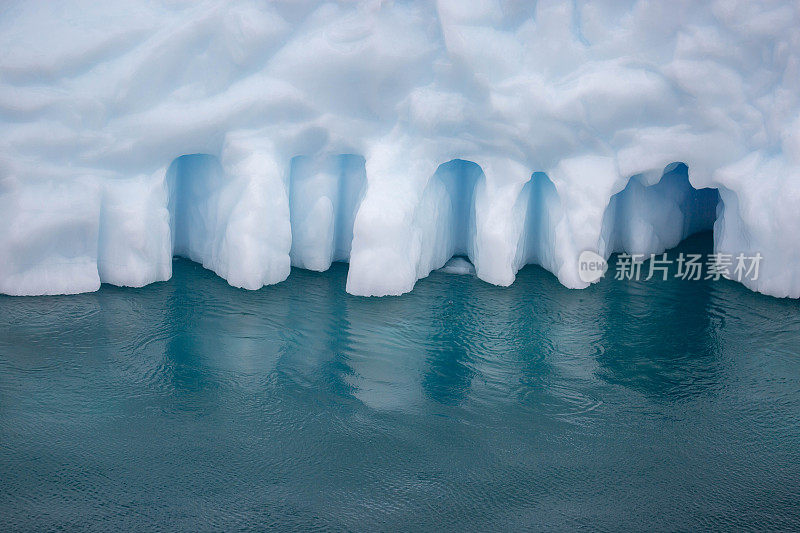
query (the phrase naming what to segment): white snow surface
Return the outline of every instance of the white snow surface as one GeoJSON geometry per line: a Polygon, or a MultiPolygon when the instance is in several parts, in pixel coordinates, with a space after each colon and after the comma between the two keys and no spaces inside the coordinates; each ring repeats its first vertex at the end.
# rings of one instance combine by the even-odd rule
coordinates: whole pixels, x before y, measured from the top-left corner
{"type": "Polygon", "coordinates": [[[354,295],[399,295],[454,256],[468,256],[480,278],[498,285],[510,285],[520,267],[537,262],[570,288],[582,288],[577,259],[581,251],[658,253],[698,229],[713,228],[716,252],[763,254],[759,279],[744,281],[749,288],[776,296],[800,297],[800,5],[792,0],[592,0],[481,0],[314,2],[305,0],[104,2],[24,0],[0,3],[0,293],[19,295],[73,293],[96,290],[102,282],[134,287],[170,278],[173,254],[196,260],[237,286],[252,289],[285,280],[292,266],[325,271],[332,261],[350,261],[347,290],[354,295]]]}

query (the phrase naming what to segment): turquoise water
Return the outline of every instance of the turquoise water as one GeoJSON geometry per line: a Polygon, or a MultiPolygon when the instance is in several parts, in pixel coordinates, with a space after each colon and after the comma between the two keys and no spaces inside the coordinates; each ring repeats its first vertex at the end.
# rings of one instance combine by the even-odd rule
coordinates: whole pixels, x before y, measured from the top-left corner
{"type": "MultiPolygon", "coordinates": [[[[337,264],[325,274],[294,269],[288,281],[253,292],[235,289],[199,265],[179,260],[172,280],[136,290],[105,286],[97,293],[62,297],[0,298],[0,530],[88,529],[191,530],[268,528],[388,530],[407,529],[747,529],[800,527],[800,302],[757,295],[730,281],[605,281],[584,291],[567,290],[539,267],[526,267],[511,288],[494,287],[472,277],[434,273],[401,298],[355,298],[344,293],[347,265],[337,264]]],[[[708,235],[688,241],[684,249],[708,248],[708,235]]]]}

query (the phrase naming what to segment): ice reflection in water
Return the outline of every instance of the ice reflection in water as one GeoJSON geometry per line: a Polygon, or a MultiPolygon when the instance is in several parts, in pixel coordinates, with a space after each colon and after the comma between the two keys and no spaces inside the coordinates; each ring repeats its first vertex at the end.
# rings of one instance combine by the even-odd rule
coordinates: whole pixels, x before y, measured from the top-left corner
{"type": "MultiPolygon", "coordinates": [[[[336,264],[327,274],[295,270],[287,282],[252,292],[235,289],[196,264],[178,260],[173,281],[133,290],[104,286],[98,293],[64,297],[0,298],[0,521],[2,530],[64,528],[225,529],[274,526],[372,529],[439,528],[673,529],[766,527],[787,528],[800,525],[800,307],[798,302],[760,296],[730,282],[620,282],[609,279],[584,291],[567,290],[540,267],[526,267],[511,288],[493,287],[472,277],[434,273],[401,298],[358,298],[344,293],[346,265],[336,264]]],[[[708,235],[690,240],[684,247],[708,249],[708,235]]]]}

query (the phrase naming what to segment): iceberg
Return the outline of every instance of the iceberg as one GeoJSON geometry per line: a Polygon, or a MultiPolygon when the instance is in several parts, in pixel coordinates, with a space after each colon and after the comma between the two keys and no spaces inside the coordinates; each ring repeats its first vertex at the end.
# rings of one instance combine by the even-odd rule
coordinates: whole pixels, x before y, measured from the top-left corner
{"type": "Polygon", "coordinates": [[[800,209],[800,3],[784,0],[507,2],[487,0],[316,2],[211,1],[195,3],[117,1],[101,5],[70,0],[56,3],[4,2],[0,17],[0,293],[15,295],[66,294],[98,290],[101,283],[137,287],[171,278],[173,255],[197,261],[239,288],[254,289],[286,280],[292,266],[323,271],[336,261],[349,262],[347,291],[356,295],[398,295],[412,290],[417,280],[461,257],[447,268],[463,271],[470,262],[479,278],[495,285],[510,285],[524,264],[540,264],[568,288],[585,288],[577,270],[581,252],[658,254],[696,231],[713,230],[715,253],[762,255],[759,278],[741,280],[749,289],[780,297],[800,298],[800,209]]]}

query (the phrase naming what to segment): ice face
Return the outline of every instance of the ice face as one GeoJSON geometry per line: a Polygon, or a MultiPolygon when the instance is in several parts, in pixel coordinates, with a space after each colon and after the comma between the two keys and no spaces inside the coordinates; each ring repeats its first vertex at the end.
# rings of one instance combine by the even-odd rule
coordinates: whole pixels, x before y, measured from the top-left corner
{"type": "Polygon", "coordinates": [[[323,271],[334,261],[350,261],[347,290],[358,295],[400,294],[455,255],[467,256],[481,279],[508,286],[524,264],[538,263],[571,288],[586,287],[577,272],[580,252],[658,252],[695,229],[713,227],[716,252],[764,256],[759,279],[744,281],[749,288],[777,296],[800,297],[800,247],[791,239],[800,229],[800,94],[800,5],[792,1],[686,1],[510,2],[446,0],[435,2],[204,2],[112,2],[101,6],[76,0],[56,3],[6,2],[0,11],[0,292],[13,295],[95,291],[100,282],[138,286],[171,277],[171,255],[186,255],[238,286],[253,289],[287,278],[291,265],[323,271]]]}
{"type": "Polygon", "coordinates": [[[265,285],[282,281],[289,275],[291,236],[288,199],[285,185],[280,172],[269,156],[259,149],[260,141],[248,138],[231,141],[226,147],[222,162],[212,155],[200,154],[182,156],[175,160],[167,171],[172,253],[201,263],[224,278],[233,286],[255,290],[265,285]]]}
{"type": "Polygon", "coordinates": [[[291,226],[292,234],[291,261],[294,266],[319,271],[326,271],[334,261],[348,261],[350,256],[355,215],[365,192],[366,178],[363,158],[347,154],[322,158],[297,157],[292,160],[289,177],[291,226]]]}
{"type": "Polygon", "coordinates": [[[163,171],[152,176],[125,180],[110,180],[103,182],[103,194],[100,207],[97,271],[102,282],[123,286],[139,287],[153,282],[166,280],[171,277],[173,248],[171,238],[171,228],[177,228],[168,208],[167,189],[163,171]]]}
{"type": "Polygon", "coordinates": [[[75,183],[63,184],[50,182],[36,185],[16,183],[7,180],[0,196],[0,210],[3,214],[4,222],[0,237],[0,292],[13,295],[70,294],[97,290],[101,286],[97,267],[100,194],[96,186],[75,183]]]}

